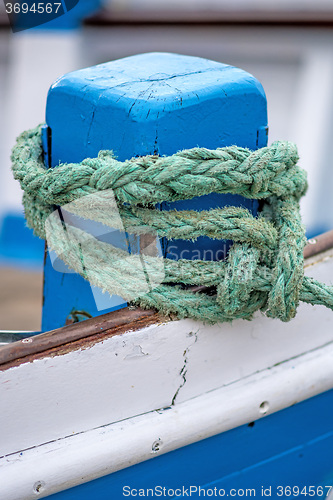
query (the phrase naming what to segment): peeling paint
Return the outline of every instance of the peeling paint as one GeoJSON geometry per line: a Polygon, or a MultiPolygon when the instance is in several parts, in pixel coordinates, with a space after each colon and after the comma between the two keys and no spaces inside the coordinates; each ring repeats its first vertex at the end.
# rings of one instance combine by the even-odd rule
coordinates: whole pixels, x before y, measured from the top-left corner
{"type": "Polygon", "coordinates": [[[131,353],[128,354],[124,357],[125,361],[127,359],[136,359],[147,356],[150,354],[145,352],[144,352],[141,346],[139,345],[134,345],[131,353]]]}

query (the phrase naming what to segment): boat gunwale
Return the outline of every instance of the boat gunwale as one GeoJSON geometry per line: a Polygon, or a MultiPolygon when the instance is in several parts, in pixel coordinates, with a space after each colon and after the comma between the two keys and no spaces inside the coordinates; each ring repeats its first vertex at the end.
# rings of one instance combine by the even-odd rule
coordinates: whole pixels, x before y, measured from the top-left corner
{"type": "MultiPolygon", "coordinates": [[[[28,362],[31,362],[40,357],[47,355],[61,355],[73,350],[83,349],[112,336],[119,335],[129,331],[134,331],[144,328],[153,324],[164,323],[173,319],[164,317],[154,310],[144,310],[140,308],[127,307],[122,309],[59,328],[51,331],[38,334],[0,347],[0,371],[28,362]]],[[[333,229],[310,240],[304,249],[305,267],[308,260],[333,248],[333,229]]],[[[203,292],[208,288],[204,286],[192,287],[193,292],[199,291],[203,292]]]]}

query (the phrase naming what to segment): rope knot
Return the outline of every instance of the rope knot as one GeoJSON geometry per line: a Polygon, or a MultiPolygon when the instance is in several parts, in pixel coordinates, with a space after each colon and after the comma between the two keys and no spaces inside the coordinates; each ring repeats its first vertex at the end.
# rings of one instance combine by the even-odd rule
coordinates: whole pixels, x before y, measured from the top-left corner
{"type": "Polygon", "coordinates": [[[220,306],[230,318],[241,317],[245,319],[250,319],[255,310],[263,306],[264,294],[255,289],[254,278],[257,272],[257,268],[259,264],[259,250],[243,244],[236,244],[229,251],[228,261],[223,278],[217,288],[217,301],[220,306]]]}
{"type": "Polygon", "coordinates": [[[164,314],[175,313],[179,318],[188,317],[213,323],[232,320],[237,318],[250,319],[256,310],[266,311],[266,315],[286,321],[294,317],[300,300],[325,305],[333,309],[333,289],[303,276],[303,249],[306,242],[300,216],[299,200],[307,188],[306,173],[297,166],[298,156],[296,146],[288,142],[277,142],[268,147],[254,151],[234,146],[213,150],[196,148],[179,152],[169,157],[147,156],[119,162],[110,151],[100,151],[98,158],[88,158],[77,164],[61,165],[47,171],[42,160],[41,126],[22,134],[12,152],[13,172],[24,191],[23,201],[28,225],[40,236],[45,238],[45,226],[49,227],[48,246],[57,252],[69,267],[89,280],[92,284],[144,307],[154,307],[164,314]],[[227,259],[221,262],[162,259],[150,252],[131,255],[69,224],[64,232],[63,220],[50,225],[50,218],[55,206],[59,206],[76,215],[93,220],[138,237],[149,234],[147,246],[156,234],[159,238],[194,240],[201,236],[233,242],[227,259]],[[160,211],[153,207],[158,203],[188,199],[216,192],[238,194],[248,198],[262,200],[260,214],[256,218],[242,207],[227,207],[205,211],[160,211]],[[208,287],[207,293],[193,293],[187,286],[200,284],[208,287]]]}

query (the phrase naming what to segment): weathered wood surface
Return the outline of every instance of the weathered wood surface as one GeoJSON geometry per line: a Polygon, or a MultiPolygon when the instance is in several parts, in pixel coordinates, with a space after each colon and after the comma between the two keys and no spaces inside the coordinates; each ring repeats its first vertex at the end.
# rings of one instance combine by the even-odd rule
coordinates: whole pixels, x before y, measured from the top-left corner
{"type": "MultiPolygon", "coordinates": [[[[122,310],[100,319],[86,322],[36,337],[40,350],[22,351],[21,357],[2,365],[0,376],[2,411],[0,417],[0,454],[5,455],[145,413],[184,402],[208,392],[229,385],[280,364],[331,343],[333,339],[332,312],[323,307],[301,304],[297,318],[287,324],[258,315],[252,322],[239,320],[232,323],[209,326],[190,320],[172,321],[161,318],[153,312],[129,311],[135,321],[126,324],[126,318],[119,319],[122,310]],[[118,318],[116,327],[112,318],[118,318]],[[49,348],[53,338],[54,346],[49,348]],[[84,337],[80,339],[79,330],[84,337]],[[61,341],[62,345],[55,347],[61,341]]],[[[307,260],[306,273],[327,282],[333,278],[333,251],[329,250],[307,260]]],[[[329,383],[322,387],[316,385],[316,391],[327,390],[329,383]]],[[[15,345],[3,348],[8,353],[15,345]]],[[[309,380],[316,376],[313,370],[309,375],[309,380]]],[[[30,346],[25,341],[17,344],[30,346]]],[[[295,399],[299,397],[295,387],[295,399]]]]}
{"type": "MultiPolygon", "coordinates": [[[[31,500],[45,496],[111,473],[233,428],[256,420],[309,397],[332,386],[333,372],[333,349],[331,344],[263,371],[258,372],[226,386],[171,407],[154,411],[115,423],[73,435],[6,456],[2,461],[0,472],[0,490],[5,500],[31,500]]],[[[140,476],[133,469],[127,473],[127,482],[122,484],[140,485],[140,476]]],[[[160,472],[154,475],[149,483],[150,488],[156,480],[161,481],[165,468],[161,467],[160,472]]],[[[278,428],[276,424],[272,431],[276,433],[281,429],[280,438],[285,441],[284,432],[288,432],[285,424],[278,428]]],[[[195,471],[196,479],[194,484],[200,484],[200,475],[205,464],[201,464],[195,471]]],[[[107,494],[108,485],[112,488],[112,483],[103,482],[105,495],[101,498],[112,498],[107,494]]],[[[241,427],[245,455],[248,444],[247,437],[241,427]]],[[[189,475],[194,473],[189,459],[187,467],[189,475]]],[[[118,495],[113,498],[120,498],[122,488],[118,488],[118,495]]],[[[83,498],[82,491],[77,493],[77,498],[83,498]]],[[[303,477],[303,484],[307,484],[308,477],[303,477]]],[[[291,429],[295,427],[295,422],[290,422],[291,429]]],[[[276,468],[273,475],[280,477],[276,468]]],[[[264,474],[262,480],[270,481],[264,474]]],[[[268,450],[271,443],[266,442],[268,450]]],[[[38,405],[46,404],[41,400],[38,405]]],[[[225,472],[219,469],[220,475],[225,472]]]]}
{"type": "MultiPolygon", "coordinates": [[[[67,345],[87,338],[89,342],[99,341],[105,336],[120,334],[129,329],[139,329],[152,323],[166,320],[153,310],[145,311],[138,308],[134,310],[127,308],[122,310],[112,312],[80,323],[76,323],[48,332],[32,337],[28,340],[21,341],[3,346],[0,350],[0,370],[29,361],[31,356],[41,353],[48,354],[48,351],[61,346],[60,354],[65,348],[82,347],[82,342],[74,345],[67,345]]],[[[304,257],[308,259],[328,250],[333,247],[333,230],[320,235],[307,244],[304,251],[304,257]]],[[[197,287],[193,287],[194,292],[197,287]]]]}

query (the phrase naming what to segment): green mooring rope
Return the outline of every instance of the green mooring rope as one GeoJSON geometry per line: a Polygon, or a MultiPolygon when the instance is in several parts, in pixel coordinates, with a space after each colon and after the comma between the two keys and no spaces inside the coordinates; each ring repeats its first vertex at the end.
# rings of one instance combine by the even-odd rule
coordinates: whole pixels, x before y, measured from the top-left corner
{"type": "Polygon", "coordinates": [[[321,304],[333,309],[333,288],[303,275],[303,251],[306,241],[299,211],[299,201],[307,189],[306,173],[297,166],[298,156],[296,146],[288,142],[276,142],[270,146],[254,151],[234,146],[209,150],[201,147],[182,151],[169,157],[146,156],[122,162],[117,161],[111,151],[101,151],[97,158],[87,158],[80,163],[63,165],[47,170],[42,161],[41,126],[23,133],[18,139],[12,153],[13,171],[24,192],[23,201],[28,225],[42,238],[47,237],[48,246],[56,252],[66,264],[92,283],[137,305],[147,308],[155,308],[164,314],[174,313],[180,318],[188,317],[213,323],[233,320],[237,318],[250,319],[255,311],[260,309],[268,316],[287,321],[294,317],[300,300],[313,304],[321,304]],[[125,251],[104,242],[58,216],[56,206],[61,206],[74,217],[88,218],[133,234],[163,237],[193,240],[202,235],[218,239],[230,239],[234,241],[226,261],[183,260],[173,261],[146,253],[128,255],[125,251]],[[238,194],[248,198],[263,200],[261,213],[256,219],[244,208],[228,207],[206,211],[161,211],[154,208],[155,203],[188,199],[213,192],[238,194]],[[208,285],[211,293],[194,293],[184,285],[208,285]]]}

